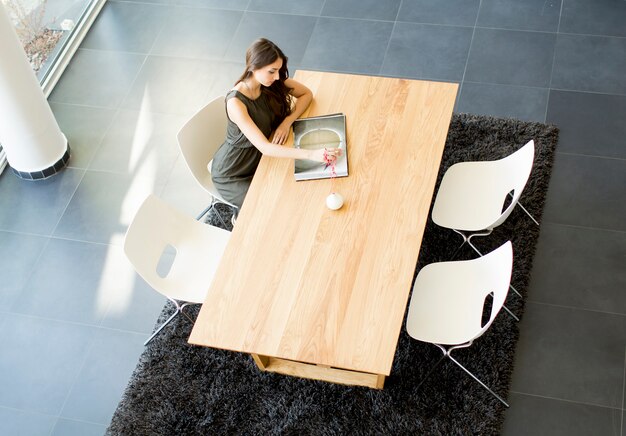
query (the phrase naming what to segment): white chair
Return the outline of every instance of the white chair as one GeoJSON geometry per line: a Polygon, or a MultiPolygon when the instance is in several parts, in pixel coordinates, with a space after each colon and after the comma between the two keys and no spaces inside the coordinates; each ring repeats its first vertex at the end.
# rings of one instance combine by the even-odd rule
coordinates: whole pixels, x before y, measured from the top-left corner
{"type": "MultiPolygon", "coordinates": [[[[466,242],[480,255],[481,253],[471,241],[472,237],[489,235],[494,229],[505,221],[517,204],[538,226],[537,222],[518,201],[531,173],[534,157],[534,141],[532,140],[521,148],[507,157],[496,161],[464,162],[452,165],[445,173],[436,196],[432,212],[433,222],[442,227],[452,229],[462,237],[463,241],[453,254],[452,259],[466,242]]],[[[512,290],[521,297],[519,292],[511,285],[512,290]]]]}
{"type": "MultiPolygon", "coordinates": [[[[192,174],[201,187],[207,191],[211,197],[211,204],[197,217],[198,221],[218,203],[223,203],[233,208],[237,213],[237,207],[224,199],[219,193],[212,182],[210,170],[210,164],[214,155],[226,138],[227,120],[224,96],[220,96],[210,102],[202,108],[186,122],[177,134],[178,143],[183,157],[192,174]]],[[[219,213],[218,218],[225,225],[219,213]]]]}
{"type": "Polygon", "coordinates": [[[455,349],[468,347],[490,327],[503,305],[507,295],[511,276],[513,255],[511,242],[509,241],[487,255],[471,260],[435,263],[425,266],[419,273],[415,281],[406,322],[406,328],[409,335],[417,340],[434,344],[443,351],[443,356],[428,373],[420,384],[425,380],[446,356],[450,359],[504,404],[509,407],[505,401],[450,355],[455,349]],[[493,298],[489,320],[483,326],[482,315],[486,299],[490,294],[493,298]]]}
{"type": "Polygon", "coordinates": [[[152,334],[145,343],[149,342],[179,313],[188,305],[203,302],[230,236],[228,231],[202,223],[180,212],[153,195],[149,195],[138,210],[127,231],[124,243],[124,252],[138,273],[150,286],[173,302],[176,308],[174,314],[152,334]],[[167,275],[161,276],[157,271],[157,266],[164,252],[175,249],[175,256],[167,275]]]}

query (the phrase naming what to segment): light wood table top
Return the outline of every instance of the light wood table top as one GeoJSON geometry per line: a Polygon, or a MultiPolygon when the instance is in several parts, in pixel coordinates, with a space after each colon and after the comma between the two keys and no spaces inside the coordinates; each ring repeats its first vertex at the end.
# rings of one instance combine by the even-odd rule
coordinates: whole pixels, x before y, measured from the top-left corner
{"type": "MultiPolygon", "coordinates": [[[[306,71],[298,71],[294,78],[313,90],[314,100],[303,117],[341,112],[346,114],[349,176],[333,180],[294,181],[293,160],[263,157],[241,210],[224,255],[189,339],[190,343],[252,354],[261,368],[276,371],[320,379],[315,367],[298,371],[290,367],[290,361],[302,362],[324,368],[336,368],[379,376],[373,387],[382,387],[381,376],[389,375],[405,311],[457,91],[458,84],[306,71]],[[339,211],[326,209],[325,199],[332,189],[344,196],[345,204],[339,211]]],[[[327,378],[332,381],[352,383],[348,373],[348,378],[327,378]]]]}

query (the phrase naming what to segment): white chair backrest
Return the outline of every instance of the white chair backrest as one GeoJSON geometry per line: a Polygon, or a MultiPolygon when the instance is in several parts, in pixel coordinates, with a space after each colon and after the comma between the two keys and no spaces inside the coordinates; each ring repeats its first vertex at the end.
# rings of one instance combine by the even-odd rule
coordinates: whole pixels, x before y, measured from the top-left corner
{"type": "Polygon", "coordinates": [[[478,338],[488,329],[505,302],[511,278],[513,255],[512,245],[510,240],[497,249],[474,260],[433,263],[426,266],[419,272],[414,285],[414,296],[412,297],[406,324],[407,332],[416,339],[441,344],[458,345],[478,338]],[[482,314],[488,294],[493,294],[490,319],[482,326],[482,314]]]}
{"type": "Polygon", "coordinates": [[[217,193],[211,180],[211,175],[207,167],[214,155],[226,138],[227,120],[224,96],[220,96],[210,102],[189,119],[177,134],[179,146],[184,159],[194,177],[203,188],[213,194],[217,193]]]}
{"type": "Polygon", "coordinates": [[[199,222],[191,217],[185,215],[153,195],[149,195],[140,207],[126,233],[124,244],[124,252],[139,274],[149,285],[162,294],[174,299],[197,303],[203,302],[218,265],[230,236],[228,231],[199,222]],[[157,265],[167,247],[173,247],[176,251],[174,260],[167,275],[162,278],[157,271],[157,265]]]}
{"type": "Polygon", "coordinates": [[[496,227],[505,221],[515,207],[528,180],[532,167],[534,156],[534,142],[532,139],[523,147],[505,158],[496,161],[468,162],[457,163],[449,168],[443,178],[432,213],[433,221],[437,224],[461,230],[474,231],[489,229],[496,227]],[[507,207],[503,211],[503,205],[510,201],[507,207]],[[513,190],[513,199],[508,195],[513,190]],[[445,198],[442,202],[440,196],[445,198]]]}
{"type": "Polygon", "coordinates": [[[506,220],[516,205],[529,178],[533,166],[535,148],[534,145],[534,140],[530,140],[526,145],[507,157],[495,162],[497,166],[493,165],[498,174],[498,180],[505,180],[507,183],[502,187],[509,190],[505,192],[505,199],[509,192],[513,191],[513,197],[511,202],[503,212],[498,220],[494,223],[493,227],[496,227],[506,220]]]}

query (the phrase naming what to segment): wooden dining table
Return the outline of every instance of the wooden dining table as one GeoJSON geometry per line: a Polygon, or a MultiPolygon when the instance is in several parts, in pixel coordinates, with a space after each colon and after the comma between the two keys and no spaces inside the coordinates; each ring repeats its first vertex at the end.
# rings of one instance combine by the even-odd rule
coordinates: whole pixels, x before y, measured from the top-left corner
{"type": "Polygon", "coordinates": [[[294,160],[263,156],[255,175],[225,251],[189,338],[191,344],[249,353],[261,370],[326,381],[381,389],[390,373],[405,312],[457,92],[458,84],[300,70],[294,77],[313,91],[314,100],[302,117],[339,113],[346,114],[347,151],[349,172],[348,177],[295,182],[294,160]],[[344,205],[338,211],[327,208],[324,200],[333,191],[344,196],[344,205]]]}

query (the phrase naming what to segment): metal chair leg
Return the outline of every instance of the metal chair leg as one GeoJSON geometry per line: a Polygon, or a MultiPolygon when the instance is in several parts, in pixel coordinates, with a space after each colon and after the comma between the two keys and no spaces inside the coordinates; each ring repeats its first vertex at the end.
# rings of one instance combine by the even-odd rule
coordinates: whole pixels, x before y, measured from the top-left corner
{"type": "Polygon", "coordinates": [[[183,315],[193,323],[194,322],[185,312],[184,314],[183,308],[189,305],[195,303],[185,303],[181,305],[174,299],[168,297],[168,300],[172,302],[175,306],[175,310],[173,314],[161,325],[159,327],[144,343],[144,346],[148,344],[166,325],[176,317],[179,313],[183,315]]]}
{"type": "Polygon", "coordinates": [[[148,338],[149,339],[144,342],[144,346],[148,344],[168,323],[180,312],[179,308],[177,307],[176,311],[148,338]]]}
{"type": "Polygon", "coordinates": [[[466,243],[468,241],[464,240],[462,244],[459,246],[457,248],[454,252],[450,258],[450,261],[454,261],[456,258],[461,249],[466,243]]]}
{"type": "Polygon", "coordinates": [[[200,221],[211,209],[214,205],[213,201],[208,207],[204,209],[202,213],[198,215],[199,216],[195,219],[198,221],[200,221]]]}
{"type": "MultiPolygon", "coordinates": [[[[214,197],[211,203],[196,219],[196,220],[200,221],[211,209],[215,207],[216,204],[221,203],[220,201],[217,201],[214,197]]],[[[224,220],[219,212],[215,212],[222,225],[226,228],[226,224],[224,220]]]]}
{"type": "Polygon", "coordinates": [[[517,205],[521,207],[523,211],[527,214],[534,223],[538,226],[540,225],[536,219],[524,208],[522,204],[518,201],[517,205]]]}
{"type": "Polygon", "coordinates": [[[520,321],[518,317],[510,311],[511,310],[507,308],[506,305],[503,305],[502,308],[517,322],[519,322],[520,321]]]}
{"type": "Polygon", "coordinates": [[[427,380],[434,371],[440,364],[442,362],[446,355],[445,350],[444,353],[440,358],[431,368],[428,372],[422,379],[415,388],[416,390],[420,388],[423,383],[427,380]]]}
{"type": "MultiPolygon", "coordinates": [[[[536,225],[539,226],[539,224],[537,220],[526,210],[521,203],[521,202],[518,201],[517,204],[536,225]]],[[[509,196],[513,197],[512,191],[511,193],[510,191],[509,196]]]]}
{"type": "Polygon", "coordinates": [[[456,250],[455,250],[450,258],[451,261],[455,260],[462,247],[468,242],[468,238],[467,237],[463,232],[453,229],[452,229],[455,233],[459,234],[463,239],[463,241],[460,246],[458,246],[456,250]]]}
{"type": "Polygon", "coordinates": [[[474,375],[455,359],[450,354],[452,350],[448,350],[447,356],[462,369],[482,386],[487,390],[501,402],[508,408],[509,407],[508,403],[498,395],[491,389],[479,379],[474,375]]]}
{"type": "Polygon", "coordinates": [[[197,303],[190,303],[189,302],[182,304],[180,307],[180,313],[188,319],[192,324],[196,322],[189,316],[183,310],[185,307],[197,303]]]}
{"type": "Polygon", "coordinates": [[[520,297],[523,298],[521,294],[511,285],[509,285],[510,289],[520,297]]]}

